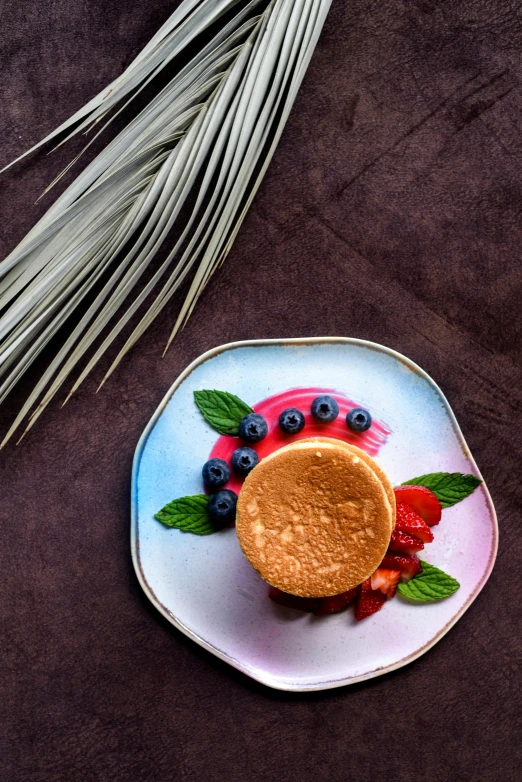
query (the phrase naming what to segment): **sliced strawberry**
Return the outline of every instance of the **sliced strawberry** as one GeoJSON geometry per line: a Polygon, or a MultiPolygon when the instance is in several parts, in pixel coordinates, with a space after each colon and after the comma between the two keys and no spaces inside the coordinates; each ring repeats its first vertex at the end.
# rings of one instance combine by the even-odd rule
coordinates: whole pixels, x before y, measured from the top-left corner
{"type": "Polygon", "coordinates": [[[400,554],[388,553],[384,558],[381,564],[380,568],[399,570],[401,574],[401,581],[407,581],[422,572],[422,567],[418,558],[414,555],[409,556],[400,554]]]}
{"type": "Polygon", "coordinates": [[[285,592],[274,587],[270,587],[269,594],[270,599],[279,604],[286,607],[307,612],[314,610],[317,601],[313,598],[306,598],[293,595],[285,592]]]}
{"type": "Polygon", "coordinates": [[[433,542],[434,536],[431,530],[421,517],[408,505],[404,503],[398,503],[396,507],[396,529],[406,532],[420,539],[425,543],[433,542]]]}
{"type": "Polygon", "coordinates": [[[348,606],[356,596],[358,592],[358,586],[352,589],[338,595],[330,596],[318,599],[317,604],[313,611],[314,615],[319,616],[325,616],[342,610],[348,606]]]}
{"type": "Polygon", "coordinates": [[[385,595],[390,598],[393,598],[396,592],[401,573],[400,570],[387,569],[380,567],[371,575],[371,586],[372,590],[380,590],[385,595]]]}
{"type": "Polygon", "coordinates": [[[422,541],[414,536],[396,529],[393,530],[391,537],[389,547],[392,552],[401,552],[410,555],[414,554],[415,552],[423,549],[424,545],[422,541]]]}
{"type": "Polygon", "coordinates": [[[436,525],[440,522],[442,509],[441,505],[435,494],[425,487],[413,485],[405,485],[394,488],[396,503],[403,503],[407,504],[430,526],[436,525]]]}
{"type": "Polygon", "coordinates": [[[371,578],[367,578],[361,585],[355,610],[355,618],[359,621],[380,610],[387,598],[380,590],[373,590],[371,587],[371,578]]]}

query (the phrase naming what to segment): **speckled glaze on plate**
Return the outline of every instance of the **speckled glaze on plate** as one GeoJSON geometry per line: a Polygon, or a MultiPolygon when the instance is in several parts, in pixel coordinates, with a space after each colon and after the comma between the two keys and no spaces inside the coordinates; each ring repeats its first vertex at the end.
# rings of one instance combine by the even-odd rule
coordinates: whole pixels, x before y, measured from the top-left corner
{"type": "Polygon", "coordinates": [[[217,347],[198,358],[180,375],[150,421],[138,444],[133,465],[131,542],[133,562],[140,583],[152,603],[178,629],[223,660],[265,685],[288,691],[321,690],[350,684],[392,671],[419,657],[438,641],[466,611],[486,582],[495,561],[499,531],[492,501],[484,482],[468,499],[443,511],[443,518],[422,557],[458,578],[462,586],[451,598],[431,604],[414,604],[400,598],[388,602],[378,614],[357,623],[351,610],[322,619],[281,607],[267,599],[267,586],[243,557],[233,528],[203,538],[163,527],[152,515],[172,498],[202,492],[201,469],[219,435],[202,418],[193,400],[193,390],[208,388],[230,391],[251,405],[288,388],[322,385],[335,388],[357,401],[390,426],[392,433],[376,458],[395,485],[426,472],[444,471],[480,474],[446,399],[431,378],[409,359],[383,346],[355,339],[325,338],[241,342],[217,347]]]}

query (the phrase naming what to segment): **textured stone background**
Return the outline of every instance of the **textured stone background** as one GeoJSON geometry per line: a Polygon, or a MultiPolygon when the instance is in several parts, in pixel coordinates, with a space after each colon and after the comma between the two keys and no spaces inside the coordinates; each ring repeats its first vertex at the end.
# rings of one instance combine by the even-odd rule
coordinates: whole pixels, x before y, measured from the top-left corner
{"type": "MultiPolygon", "coordinates": [[[[483,782],[518,780],[520,727],[521,397],[522,96],[519,86],[522,10],[511,0],[335,0],[325,30],[275,158],[229,259],[207,288],[189,325],[162,361],[159,356],[176,308],[164,313],[99,396],[93,394],[101,368],[62,412],[56,403],[25,443],[1,453],[0,611],[1,615],[0,778],[9,782],[264,780],[468,780],[483,782]],[[129,488],[131,460],[138,437],[162,396],[185,365],[213,345],[244,338],[344,335],[374,340],[405,353],[429,372],[445,391],[491,490],[500,519],[501,543],[496,569],[482,594],[450,634],[419,661],[393,674],[350,688],[305,696],[276,693],[254,683],[206,653],[169,626],[146,601],[134,576],[129,553],[129,488]]],[[[174,0],[19,0],[3,3],[0,18],[0,160],[5,163],[61,122],[121,71],[172,11],[174,0]]],[[[34,205],[35,198],[78,148],[75,142],[51,156],[37,155],[0,178],[0,251],[2,258],[22,237],[52,200],[34,205]]],[[[2,430],[51,354],[47,355],[0,413],[2,430]]]]}

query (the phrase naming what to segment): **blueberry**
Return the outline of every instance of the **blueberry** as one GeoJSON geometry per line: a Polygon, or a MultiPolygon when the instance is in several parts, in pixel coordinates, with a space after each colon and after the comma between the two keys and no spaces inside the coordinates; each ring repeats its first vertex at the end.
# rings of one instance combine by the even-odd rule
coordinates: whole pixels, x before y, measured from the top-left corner
{"type": "Polygon", "coordinates": [[[279,415],[279,425],[282,431],[289,434],[297,434],[302,430],[305,424],[305,419],[302,412],[295,408],[287,408],[279,415]]]}
{"type": "Polygon", "coordinates": [[[202,474],[204,482],[210,489],[219,489],[227,483],[231,475],[231,471],[227,462],[219,458],[212,458],[206,462],[202,470],[202,474]]]}
{"type": "Polygon", "coordinates": [[[355,432],[363,432],[369,429],[372,423],[372,418],[370,414],[367,410],[361,408],[357,408],[352,410],[347,414],[346,419],[347,424],[350,429],[355,432]]]}
{"type": "Polygon", "coordinates": [[[237,496],[235,492],[227,489],[222,489],[210,496],[208,507],[208,511],[211,519],[218,526],[225,526],[234,521],[236,513],[237,496]]]}
{"type": "Polygon", "coordinates": [[[322,423],[329,423],[336,419],[339,413],[339,406],[335,399],[327,395],[316,397],[312,403],[311,411],[314,418],[322,423]]]}
{"type": "Polygon", "coordinates": [[[245,441],[255,443],[265,438],[268,432],[268,426],[264,417],[256,413],[251,413],[247,415],[240,421],[238,429],[239,436],[245,441]]]}
{"type": "Polygon", "coordinates": [[[240,447],[235,450],[232,455],[231,462],[232,468],[241,475],[247,475],[259,462],[259,456],[252,448],[246,447],[240,447]]]}

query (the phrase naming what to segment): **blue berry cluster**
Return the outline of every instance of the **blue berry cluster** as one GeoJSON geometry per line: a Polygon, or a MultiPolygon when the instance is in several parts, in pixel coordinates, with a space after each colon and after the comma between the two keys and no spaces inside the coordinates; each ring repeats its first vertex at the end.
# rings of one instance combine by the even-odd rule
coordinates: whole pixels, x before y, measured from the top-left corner
{"type": "MultiPolygon", "coordinates": [[[[232,490],[222,488],[231,478],[231,469],[224,459],[214,458],[207,461],[203,467],[202,474],[205,485],[212,492],[209,502],[209,515],[217,526],[226,526],[235,519],[237,496],[232,490]]],[[[258,413],[249,413],[239,422],[238,433],[241,439],[248,443],[257,443],[268,435],[268,425],[266,419],[258,413]]],[[[238,475],[247,476],[259,462],[259,456],[253,448],[246,446],[241,446],[234,451],[231,458],[231,467],[238,475]]],[[[327,424],[335,420],[339,414],[339,406],[336,400],[327,394],[315,398],[311,407],[312,416],[319,422],[327,424]]],[[[279,415],[279,428],[287,434],[297,434],[304,428],[305,418],[302,412],[295,408],[287,408],[279,415]]],[[[372,418],[369,412],[361,408],[350,410],[346,417],[347,426],[354,432],[364,432],[371,426],[372,418]]]]}

